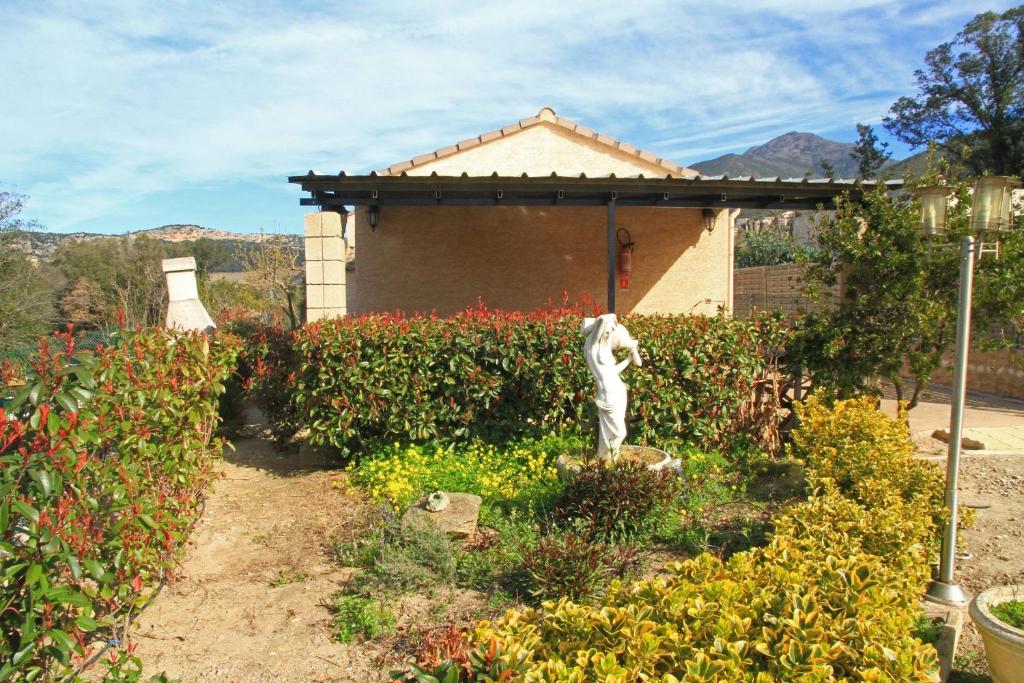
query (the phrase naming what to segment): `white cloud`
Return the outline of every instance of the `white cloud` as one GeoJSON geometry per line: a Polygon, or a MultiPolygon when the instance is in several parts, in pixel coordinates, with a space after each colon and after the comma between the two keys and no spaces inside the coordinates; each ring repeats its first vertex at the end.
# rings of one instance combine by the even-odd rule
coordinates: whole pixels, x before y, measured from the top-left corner
{"type": "Polygon", "coordinates": [[[229,185],[233,180],[283,182],[284,175],[309,169],[366,171],[532,114],[546,104],[593,127],[685,162],[760,142],[785,130],[830,130],[881,117],[896,93],[906,92],[923,50],[953,35],[981,3],[947,0],[914,6],[897,0],[713,2],[582,2],[372,3],[255,3],[41,2],[22,0],[0,6],[0,59],[6,102],[0,110],[0,181],[35,195],[38,217],[56,229],[68,228],[160,192],[229,185]],[[913,28],[922,45],[900,33],[913,28]]]}

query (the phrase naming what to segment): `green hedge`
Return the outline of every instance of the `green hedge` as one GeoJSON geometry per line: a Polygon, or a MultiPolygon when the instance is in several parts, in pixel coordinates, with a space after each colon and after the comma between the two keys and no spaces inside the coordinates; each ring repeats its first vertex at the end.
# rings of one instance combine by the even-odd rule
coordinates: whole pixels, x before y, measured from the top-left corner
{"type": "MultiPolygon", "coordinates": [[[[249,331],[248,365],[252,395],[266,412],[278,415],[278,435],[284,439],[301,426],[308,426],[312,443],[332,445],[346,457],[394,443],[450,442],[473,438],[491,442],[561,433],[590,433],[597,425],[592,402],[593,382],[582,356],[581,310],[565,309],[520,313],[494,311],[481,307],[448,318],[377,315],[315,322],[292,333],[267,328],[249,331]]],[[[741,321],[723,317],[631,315],[622,321],[640,342],[645,366],[626,370],[631,393],[630,441],[655,444],[681,439],[719,447],[738,432],[763,433],[765,418],[774,423],[774,414],[751,409],[754,384],[772,368],[766,351],[781,345],[783,330],[776,319],[741,321]]]]}
{"type": "Polygon", "coordinates": [[[64,680],[98,648],[94,643],[101,635],[119,637],[125,616],[145,603],[157,583],[173,569],[176,554],[198,514],[202,493],[213,477],[213,458],[219,454],[222,442],[213,435],[218,422],[217,403],[237,352],[237,339],[222,335],[212,342],[203,335],[177,335],[162,329],[117,332],[109,346],[79,352],[70,333],[46,338],[21,370],[5,367],[0,402],[0,574],[0,680],[64,680]]]}
{"type": "Polygon", "coordinates": [[[935,649],[913,637],[920,597],[928,579],[928,560],[941,516],[941,481],[933,475],[934,465],[910,459],[906,426],[875,411],[872,400],[847,401],[830,408],[812,399],[802,411],[803,423],[795,440],[794,455],[807,459],[809,478],[816,490],[810,499],[786,510],[775,519],[775,532],[767,546],[736,554],[726,562],[708,554],[668,567],[668,575],[630,584],[615,584],[600,604],[586,607],[564,599],[544,604],[540,609],[511,610],[498,623],[480,622],[463,638],[464,652],[441,668],[460,671],[452,680],[597,681],[730,682],[821,681],[937,681],[938,664],[935,649]],[[871,496],[836,483],[865,468],[861,460],[845,469],[843,451],[870,453],[875,462],[871,496]],[[887,479],[887,472],[910,474],[911,480],[887,479]]]}

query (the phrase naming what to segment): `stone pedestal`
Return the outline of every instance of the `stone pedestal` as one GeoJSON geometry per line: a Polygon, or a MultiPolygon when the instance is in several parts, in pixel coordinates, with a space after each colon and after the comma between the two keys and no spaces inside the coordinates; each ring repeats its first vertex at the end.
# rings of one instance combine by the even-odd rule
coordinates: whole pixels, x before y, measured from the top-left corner
{"type": "Polygon", "coordinates": [[[464,493],[447,493],[450,502],[444,509],[437,512],[432,512],[427,509],[428,497],[424,497],[415,502],[405,514],[402,519],[402,529],[414,529],[421,525],[431,525],[455,538],[471,538],[476,532],[481,500],[480,496],[464,493]]]}
{"type": "Polygon", "coordinates": [[[202,331],[209,332],[217,327],[199,299],[195,275],[196,263],[194,257],[181,257],[183,258],[163,259],[162,268],[166,278],[169,300],[166,323],[166,327],[190,331],[202,331]]]}

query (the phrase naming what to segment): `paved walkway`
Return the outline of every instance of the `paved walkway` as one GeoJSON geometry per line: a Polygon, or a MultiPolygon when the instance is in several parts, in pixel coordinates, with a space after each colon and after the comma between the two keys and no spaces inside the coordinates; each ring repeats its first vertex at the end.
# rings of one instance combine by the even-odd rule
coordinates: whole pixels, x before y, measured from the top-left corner
{"type": "MultiPolygon", "coordinates": [[[[968,392],[964,415],[964,436],[985,443],[986,451],[964,451],[976,454],[987,452],[1016,453],[1024,455],[1024,401],[977,392],[968,392]]],[[[926,451],[944,452],[945,444],[931,437],[932,431],[949,429],[951,393],[949,386],[936,385],[924,391],[917,407],[910,411],[910,429],[919,445],[926,446],[931,441],[934,448],[928,447],[926,451]]],[[[882,404],[883,410],[891,415],[897,415],[895,393],[890,386],[885,392],[882,404]]]]}

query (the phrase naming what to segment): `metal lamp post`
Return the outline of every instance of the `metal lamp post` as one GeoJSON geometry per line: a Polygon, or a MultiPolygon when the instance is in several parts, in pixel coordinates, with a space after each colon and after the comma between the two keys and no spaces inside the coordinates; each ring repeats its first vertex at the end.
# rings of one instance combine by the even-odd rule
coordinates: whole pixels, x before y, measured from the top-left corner
{"type": "MultiPolygon", "coordinates": [[[[985,235],[1007,231],[1011,225],[1012,191],[1019,181],[1011,177],[986,176],[976,179],[972,204],[971,234],[962,238],[960,246],[960,270],[955,354],[954,359],[954,384],[952,393],[945,494],[947,518],[943,533],[938,576],[929,585],[925,597],[931,601],[954,606],[965,606],[968,602],[967,596],[954,579],[954,567],[958,524],[958,480],[966,386],[974,264],[983,252],[985,235]]],[[[921,204],[921,232],[927,236],[943,234],[946,228],[946,213],[949,188],[921,188],[917,194],[921,204]]]]}

